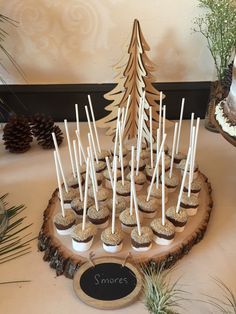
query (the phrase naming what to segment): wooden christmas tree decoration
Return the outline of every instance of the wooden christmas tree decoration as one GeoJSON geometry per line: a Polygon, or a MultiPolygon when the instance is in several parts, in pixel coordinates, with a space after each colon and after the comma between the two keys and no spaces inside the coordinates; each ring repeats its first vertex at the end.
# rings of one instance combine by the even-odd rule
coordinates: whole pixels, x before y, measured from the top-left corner
{"type": "Polygon", "coordinates": [[[126,123],[126,125],[124,129],[123,138],[132,138],[136,137],[137,133],[139,107],[140,105],[140,99],[145,91],[144,106],[144,121],[143,136],[148,142],[150,138],[149,131],[149,106],[152,106],[152,117],[153,121],[152,126],[154,130],[158,127],[159,107],[157,103],[160,99],[160,94],[158,90],[156,90],[152,84],[154,78],[151,72],[155,71],[155,66],[149,59],[146,54],[150,49],[142,33],[139,22],[136,18],[134,21],[131,39],[128,50],[129,57],[127,63],[128,64],[120,64],[114,68],[120,72],[116,79],[117,84],[115,88],[103,96],[107,99],[112,101],[105,109],[110,112],[107,116],[98,121],[97,125],[102,128],[108,128],[106,135],[114,135],[115,133],[118,108],[122,108],[127,106],[128,98],[130,94],[130,100],[126,123]]]}

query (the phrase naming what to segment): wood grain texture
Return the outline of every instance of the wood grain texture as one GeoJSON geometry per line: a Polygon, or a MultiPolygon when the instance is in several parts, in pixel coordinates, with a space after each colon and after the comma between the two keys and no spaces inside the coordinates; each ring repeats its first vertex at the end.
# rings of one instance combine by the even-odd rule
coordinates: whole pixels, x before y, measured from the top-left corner
{"type": "MultiPolygon", "coordinates": [[[[55,233],[52,220],[54,215],[56,205],[58,201],[57,190],[55,190],[44,213],[44,221],[38,237],[38,249],[44,253],[43,259],[48,262],[51,268],[55,269],[57,275],[61,275],[63,274],[67,277],[72,279],[76,271],[81,265],[87,261],[86,255],[82,256],[79,255],[68,247],[64,245],[60,239],[55,233]]],[[[181,233],[184,235],[183,241],[180,241],[178,245],[174,245],[172,249],[162,252],[159,246],[151,250],[148,255],[135,258],[133,254],[133,259],[135,263],[148,263],[152,262],[157,263],[162,263],[165,268],[169,268],[185,255],[189,253],[193,246],[202,240],[206,231],[213,205],[211,194],[212,190],[207,178],[205,175],[201,174],[201,177],[204,182],[204,194],[205,192],[204,206],[202,206],[202,213],[197,224],[197,226],[192,229],[190,227],[188,234],[181,233]]],[[[123,249],[125,255],[123,258],[128,254],[123,249]]],[[[104,252],[103,255],[107,255],[104,252]]]]}

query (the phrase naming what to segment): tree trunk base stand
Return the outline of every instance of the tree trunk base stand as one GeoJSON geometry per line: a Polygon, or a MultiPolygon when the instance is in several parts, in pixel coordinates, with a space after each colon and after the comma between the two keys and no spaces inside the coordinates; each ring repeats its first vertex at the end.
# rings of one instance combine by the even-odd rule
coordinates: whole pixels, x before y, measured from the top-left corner
{"type": "MultiPolygon", "coordinates": [[[[38,238],[38,250],[44,252],[43,260],[48,262],[51,268],[55,269],[57,276],[64,274],[68,278],[72,279],[76,271],[82,264],[88,260],[92,251],[96,257],[116,257],[125,259],[131,254],[131,258],[135,264],[144,263],[154,263],[161,264],[166,268],[173,266],[176,262],[189,252],[195,244],[202,240],[206,231],[211,212],[213,205],[211,194],[212,191],[211,186],[206,176],[199,172],[199,177],[202,182],[202,188],[199,197],[199,207],[196,215],[188,218],[188,221],[184,231],[180,233],[176,233],[174,241],[169,246],[161,246],[154,243],[149,251],[141,253],[134,251],[131,247],[130,235],[128,233],[124,240],[122,251],[115,254],[107,253],[103,250],[100,235],[101,231],[98,231],[90,250],[82,253],[78,253],[72,249],[71,235],[65,236],[58,235],[54,226],[53,219],[54,215],[60,210],[60,203],[58,197],[58,190],[55,190],[44,213],[44,220],[38,238]]],[[[168,195],[170,196],[166,208],[175,205],[177,202],[178,191],[168,195]]],[[[143,225],[148,225],[152,221],[149,219],[145,219],[143,225]]]]}

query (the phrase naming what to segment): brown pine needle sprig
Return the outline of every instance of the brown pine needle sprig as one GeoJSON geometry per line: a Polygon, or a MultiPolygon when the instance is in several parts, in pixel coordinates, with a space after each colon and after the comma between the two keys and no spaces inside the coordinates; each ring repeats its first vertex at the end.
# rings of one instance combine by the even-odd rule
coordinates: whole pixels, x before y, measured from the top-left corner
{"type": "Polygon", "coordinates": [[[173,270],[164,270],[162,266],[155,267],[151,265],[142,267],[143,279],[143,288],[145,303],[145,305],[148,310],[150,314],[177,314],[179,308],[183,308],[182,302],[188,300],[186,297],[187,292],[179,288],[178,287],[179,280],[177,280],[173,283],[170,282],[170,275],[173,270]]]}
{"type": "Polygon", "coordinates": [[[16,280],[14,281],[0,282],[0,286],[1,285],[16,284],[29,283],[32,281],[30,280],[16,280]]]}
{"type": "Polygon", "coordinates": [[[204,294],[208,299],[202,302],[207,303],[219,310],[219,313],[228,314],[236,314],[236,296],[232,290],[221,280],[217,278],[213,278],[214,281],[219,288],[219,289],[221,293],[221,298],[219,298],[212,296],[204,294]]]}
{"type": "Polygon", "coordinates": [[[0,201],[2,201],[5,206],[7,214],[8,220],[8,225],[5,233],[1,236],[0,241],[0,265],[25,255],[31,252],[30,242],[35,238],[31,238],[31,232],[26,232],[32,224],[25,224],[26,216],[21,216],[26,207],[24,205],[14,206],[7,208],[7,204],[5,201],[7,194],[0,197],[0,201]]]}

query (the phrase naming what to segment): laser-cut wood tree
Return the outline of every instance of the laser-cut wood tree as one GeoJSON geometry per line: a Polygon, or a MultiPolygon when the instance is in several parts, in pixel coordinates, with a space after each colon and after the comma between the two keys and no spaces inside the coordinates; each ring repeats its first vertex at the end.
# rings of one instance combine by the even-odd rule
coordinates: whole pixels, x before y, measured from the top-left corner
{"type": "Polygon", "coordinates": [[[114,135],[116,127],[116,121],[118,108],[126,107],[128,98],[130,94],[130,103],[126,125],[124,131],[124,138],[131,138],[136,137],[137,133],[138,118],[140,99],[145,89],[144,123],[144,130],[143,135],[146,140],[149,141],[149,123],[148,118],[149,114],[148,107],[152,105],[153,129],[158,128],[159,106],[157,102],[160,100],[160,93],[152,84],[154,78],[151,72],[155,71],[155,66],[149,59],[146,54],[150,49],[142,33],[139,22],[136,18],[134,21],[132,34],[128,50],[129,57],[127,63],[123,65],[122,63],[118,64],[115,68],[119,73],[116,77],[116,82],[117,84],[114,89],[104,95],[105,98],[112,101],[105,109],[110,112],[107,116],[97,121],[97,125],[102,128],[108,128],[106,135],[114,135]]]}

